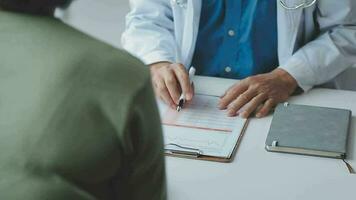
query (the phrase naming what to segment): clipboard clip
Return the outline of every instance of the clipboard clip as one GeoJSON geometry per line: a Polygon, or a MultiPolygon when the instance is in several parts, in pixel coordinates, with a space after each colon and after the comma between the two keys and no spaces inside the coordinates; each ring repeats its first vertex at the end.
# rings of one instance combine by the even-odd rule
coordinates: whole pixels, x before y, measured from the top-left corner
{"type": "Polygon", "coordinates": [[[173,155],[177,155],[186,156],[197,158],[202,155],[203,155],[203,152],[200,150],[196,148],[188,147],[180,145],[174,143],[170,143],[165,145],[165,153],[173,155]],[[173,148],[174,147],[176,148],[173,148]]]}

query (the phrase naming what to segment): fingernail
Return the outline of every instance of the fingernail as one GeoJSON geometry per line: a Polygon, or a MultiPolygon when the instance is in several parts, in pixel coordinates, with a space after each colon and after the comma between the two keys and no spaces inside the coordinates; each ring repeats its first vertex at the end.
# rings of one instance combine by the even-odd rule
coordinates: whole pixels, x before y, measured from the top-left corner
{"type": "Polygon", "coordinates": [[[186,100],[191,100],[192,98],[192,94],[191,93],[187,93],[186,98],[188,99],[186,100]]]}
{"type": "Polygon", "coordinates": [[[225,110],[226,108],[224,106],[220,105],[218,105],[218,108],[221,110],[225,110]]]}
{"type": "Polygon", "coordinates": [[[221,101],[218,102],[218,106],[221,110],[224,106],[223,105],[223,102],[221,101]]]}
{"type": "Polygon", "coordinates": [[[257,118],[261,118],[262,116],[262,114],[261,113],[257,113],[256,116],[257,118]]]}
{"type": "Polygon", "coordinates": [[[228,111],[228,116],[231,117],[236,116],[236,112],[230,111],[228,111]]]}
{"type": "Polygon", "coordinates": [[[242,112],[240,115],[241,117],[246,119],[248,116],[247,112],[242,112]]]}

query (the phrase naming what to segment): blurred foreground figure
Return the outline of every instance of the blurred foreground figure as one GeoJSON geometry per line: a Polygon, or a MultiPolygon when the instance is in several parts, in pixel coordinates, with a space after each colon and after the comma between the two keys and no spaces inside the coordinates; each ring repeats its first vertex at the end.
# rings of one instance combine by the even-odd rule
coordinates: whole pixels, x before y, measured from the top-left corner
{"type": "Polygon", "coordinates": [[[54,7],[68,4],[63,0],[29,0],[0,0],[0,156],[0,200],[50,200],[129,199],[166,199],[166,191],[162,136],[158,113],[151,85],[149,71],[138,61],[127,54],[101,42],[91,38],[67,26],[53,18],[54,7]]]}

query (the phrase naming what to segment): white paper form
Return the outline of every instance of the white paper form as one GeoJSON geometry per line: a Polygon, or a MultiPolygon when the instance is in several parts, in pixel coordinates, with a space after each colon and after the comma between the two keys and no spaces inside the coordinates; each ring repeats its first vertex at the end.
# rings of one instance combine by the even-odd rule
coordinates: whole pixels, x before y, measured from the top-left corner
{"type": "Polygon", "coordinates": [[[175,110],[171,109],[167,109],[166,113],[164,113],[164,117],[162,122],[164,125],[175,126],[198,129],[209,130],[221,131],[222,132],[231,133],[235,127],[236,117],[228,117],[226,111],[218,109],[219,98],[214,96],[202,95],[196,95],[192,101],[185,104],[183,109],[179,112],[175,110]]]}
{"type": "Polygon", "coordinates": [[[196,149],[204,155],[226,158],[230,157],[230,156],[233,151],[239,136],[243,129],[246,120],[238,117],[228,117],[226,111],[218,109],[219,97],[207,95],[201,95],[199,94],[194,96],[193,100],[190,102],[185,104],[184,108],[179,112],[161,104],[160,102],[160,111],[162,120],[165,144],[167,146],[168,144],[170,149],[183,150],[181,147],[192,149],[196,149]]]}

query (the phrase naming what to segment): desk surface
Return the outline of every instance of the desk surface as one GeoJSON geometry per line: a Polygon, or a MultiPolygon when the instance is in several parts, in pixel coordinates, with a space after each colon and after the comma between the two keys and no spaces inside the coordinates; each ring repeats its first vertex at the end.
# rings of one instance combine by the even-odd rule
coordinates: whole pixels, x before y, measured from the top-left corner
{"type": "MultiPolygon", "coordinates": [[[[288,154],[265,152],[264,145],[271,121],[272,116],[260,119],[252,119],[249,124],[244,137],[233,162],[229,164],[169,157],[166,157],[166,164],[168,184],[168,195],[170,200],[212,200],[221,199],[225,200],[248,199],[304,199],[314,199],[332,200],[347,197],[352,200],[356,195],[354,191],[356,184],[356,176],[348,174],[346,167],[341,160],[288,154]]],[[[350,109],[353,113],[350,134],[349,150],[348,160],[352,166],[356,167],[356,92],[322,89],[315,89],[305,94],[293,97],[288,101],[292,103],[350,109]]],[[[197,92],[212,92],[216,94],[220,94],[236,81],[227,79],[197,77],[195,83],[197,92]]]]}

